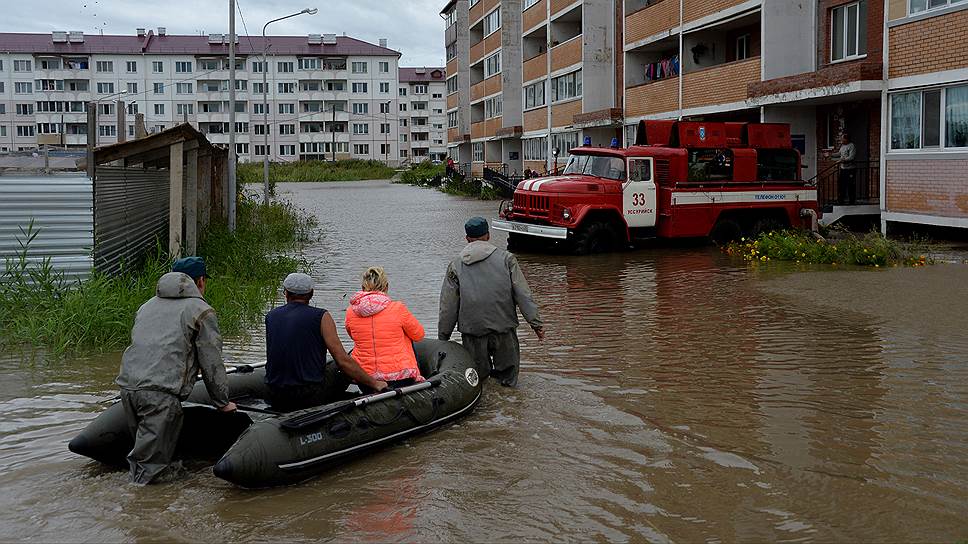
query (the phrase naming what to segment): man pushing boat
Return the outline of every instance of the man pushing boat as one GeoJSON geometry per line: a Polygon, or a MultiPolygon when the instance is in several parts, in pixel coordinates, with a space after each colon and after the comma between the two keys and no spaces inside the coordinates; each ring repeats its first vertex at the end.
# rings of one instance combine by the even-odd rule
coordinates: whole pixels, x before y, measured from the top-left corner
{"type": "Polygon", "coordinates": [[[131,335],[131,344],[123,353],[120,373],[115,382],[121,387],[121,399],[130,432],[134,438],[134,446],[128,455],[131,481],[141,484],[151,483],[168,469],[174,455],[183,422],[182,401],[189,397],[200,371],[213,404],[220,412],[233,412],[237,407],[229,399],[229,390],[221,352],[221,338],[214,310],[203,298],[207,277],[204,260],[199,257],[185,257],[174,262],[171,272],[163,275],[158,282],[155,296],[139,308],[131,335]]]}

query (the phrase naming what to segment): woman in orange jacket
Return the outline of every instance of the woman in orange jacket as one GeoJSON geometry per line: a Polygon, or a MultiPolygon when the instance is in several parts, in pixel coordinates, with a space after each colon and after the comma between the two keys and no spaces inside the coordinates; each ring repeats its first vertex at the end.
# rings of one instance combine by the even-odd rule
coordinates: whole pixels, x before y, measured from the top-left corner
{"type": "Polygon", "coordinates": [[[422,326],[402,302],[392,300],[387,294],[389,285],[385,270],[380,267],[371,267],[362,275],[362,289],[352,297],[345,321],[346,330],[355,344],[352,356],[366,372],[376,379],[386,381],[390,387],[400,387],[424,380],[417,365],[412,343],[423,339],[425,334],[422,326]]]}

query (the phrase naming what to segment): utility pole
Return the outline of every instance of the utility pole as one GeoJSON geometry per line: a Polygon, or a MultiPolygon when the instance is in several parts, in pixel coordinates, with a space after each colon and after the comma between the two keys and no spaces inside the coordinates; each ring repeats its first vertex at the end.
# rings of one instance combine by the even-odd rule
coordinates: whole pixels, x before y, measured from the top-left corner
{"type": "Polygon", "coordinates": [[[388,156],[389,148],[388,141],[390,129],[388,121],[388,115],[391,101],[386,101],[384,111],[384,116],[385,142],[385,162],[388,166],[388,156]]]}
{"type": "Polygon", "coordinates": [[[336,117],[336,107],[335,102],[332,106],[332,123],[331,127],[332,137],[332,161],[336,163],[336,133],[335,129],[336,117]]]}
{"type": "Polygon", "coordinates": [[[93,101],[87,103],[87,136],[86,141],[87,175],[93,180],[95,172],[94,157],[94,151],[97,145],[97,102],[93,101]]]}
{"type": "Polygon", "coordinates": [[[229,137],[228,166],[227,170],[229,191],[228,206],[228,225],[230,233],[236,231],[236,211],[237,191],[236,168],[236,133],[235,129],[236,109],[236,88],[235,45],[236,38],[235,27],[235,0],[229,0],[229,101],[230,105],[229,118],[229,137]]]}
{"type": "Polygon", "coordinates": [[[270,169],[269,158],[269,146],[268,99],[267,76],[268,68],[267,55],[269,47],[269,43],[266,38],[266,31],[267,23],[263,30],[264,51],[262,57],[263,91],[264,149],[263,170],[264,192],[264,203],[268,205],[269,193],[269,173],[270,169]]]}

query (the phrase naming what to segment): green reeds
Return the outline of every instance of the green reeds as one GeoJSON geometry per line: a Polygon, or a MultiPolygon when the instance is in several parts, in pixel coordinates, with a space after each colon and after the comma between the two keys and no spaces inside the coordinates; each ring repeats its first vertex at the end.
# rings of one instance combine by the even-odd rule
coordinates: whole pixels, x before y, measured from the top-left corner
{"type": "MultiPolygon", "coordinates": [[[[382,162],[371,160],[341,160],[336,162],[326,161],[312,161],[278,162],[270,163],[270,180],[272,184],[280,182],[314,182],[349,181],[379,179],[389,179],[394,175],[395,171],[382,162]]],[[[237,168],[237,178],[240,183],[263,183],[263,163],[240,163],[237,168]]]]}

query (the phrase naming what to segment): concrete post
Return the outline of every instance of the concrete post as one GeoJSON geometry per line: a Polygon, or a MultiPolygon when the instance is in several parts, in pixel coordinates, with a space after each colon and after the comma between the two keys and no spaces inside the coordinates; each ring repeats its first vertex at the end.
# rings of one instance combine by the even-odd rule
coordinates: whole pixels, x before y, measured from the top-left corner
{"type": "Polygon", "coordinates": [[[145,118],[143,113],[137,113],[135,117],[135,138],[139,139],[143,138],[147,136],[147,130],[145,124],[145,118]]]}
{"type": "Polygon", "coordinates": [[[118,100],[116,105],[117,111],[117,142],[122,143],[126,141],[127,134],[126,117],[125,102],[122,100],[118,100]]]}
{"type": "Polygon", "coordinates": [[[206,230],[211,221],[212,207],[213,172],[212,155],[210,151],[199,155],[197,171],[198,199],[199,205],[198,214],[200,231],[206,230]]]}
{"type": "Polygon", "coordinates": [[[184,192],[184,230],[185,234],[184,245],[185,254],[192,255],[196,254],[197,244],[198,200],[198,148],[185,151],[184,192]]]}
{"type": "Polygon", "coordinates": [[[89,102],[87,105],[87,135],[86,142],[87,174],[89,178],[94,179],[95,172],[94,155],[94,150],[97,145],[97,102],[89,102]]]}
{"type": "Polygon", "coordinates": [[[169,213],[169,254],[172,259],[181,257],[183,214],[183,151],[184,145],[181,141],[170,146],[170,190],[169,213]]]}

